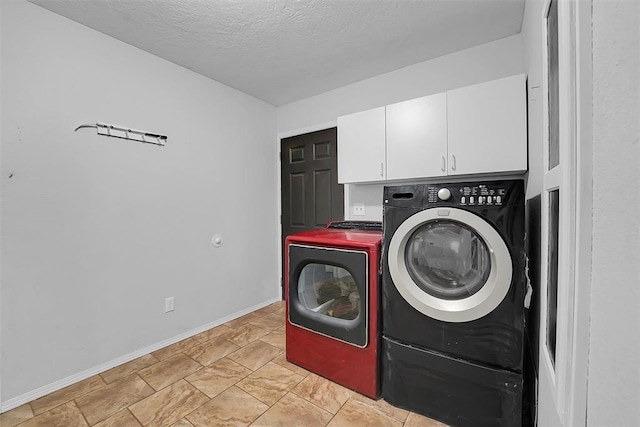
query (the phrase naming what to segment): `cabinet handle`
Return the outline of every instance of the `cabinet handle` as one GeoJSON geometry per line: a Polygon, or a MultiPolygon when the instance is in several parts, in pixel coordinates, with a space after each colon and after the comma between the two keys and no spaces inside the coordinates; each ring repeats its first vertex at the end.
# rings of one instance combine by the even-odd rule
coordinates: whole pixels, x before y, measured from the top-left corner
{"type": "Polygon", "coordinates": [[[446,161],[445,156],[442,156],[441,158],[442,160],[441,171],[444,172],[446,171],[446,161]]]}
{"type": "Polygon", "coordinates": [[[455,155],[452,155],[452,164],[451,169],[455,171],[456,169],[456,159],[455,155]]]}
{"type": "Polygon", "coordinates": [[[382,161],[380,164],[380,176],[383,177],[384,177],[384,164],[382,161]]]}

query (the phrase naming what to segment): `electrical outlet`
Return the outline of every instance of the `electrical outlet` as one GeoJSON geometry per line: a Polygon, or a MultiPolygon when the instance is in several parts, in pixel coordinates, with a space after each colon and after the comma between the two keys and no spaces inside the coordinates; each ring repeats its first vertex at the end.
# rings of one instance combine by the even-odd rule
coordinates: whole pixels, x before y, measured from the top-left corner
{"type": "Polygon", "coordinates": [[[174,297],[167,297],[169,298],[165,298],[165,310],[166,314],[168,312],[174,311],[174,297]]]}
{"type": "Polygon", "coordinates": [[[356,216],[364,216],[365,214],[365,204],[361,203],[354,203],[353,206],[353,215],[356,216]]]}

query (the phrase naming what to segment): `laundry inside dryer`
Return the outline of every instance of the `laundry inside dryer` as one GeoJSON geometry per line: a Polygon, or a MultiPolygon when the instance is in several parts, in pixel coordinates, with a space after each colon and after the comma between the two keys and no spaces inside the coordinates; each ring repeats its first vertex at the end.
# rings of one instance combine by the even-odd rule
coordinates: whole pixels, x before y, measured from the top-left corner
{"type": "Polygon", "coordinates": [[[298,278],[298,286],[299,298],[308,309],[325,315],[342,319],[352,320],[356,318],[360,312],[360,292],[352,275],[342,267],[313,263],[305,265],[298,278]]]}

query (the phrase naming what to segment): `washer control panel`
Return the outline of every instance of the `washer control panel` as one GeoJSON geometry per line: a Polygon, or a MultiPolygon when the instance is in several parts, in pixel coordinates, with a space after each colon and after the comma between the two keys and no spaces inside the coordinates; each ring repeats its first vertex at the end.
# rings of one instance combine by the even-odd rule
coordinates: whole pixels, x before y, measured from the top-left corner
{"type": "Polygon", "coordinates": [[[426,194],[428,203],[434,203],[446,201],[454,205],[467,206],[502,206],[506,199],[506,189],[498,184],[483,184],[480,183],[472,185],[456,185],[428,186],[426,194]]]}

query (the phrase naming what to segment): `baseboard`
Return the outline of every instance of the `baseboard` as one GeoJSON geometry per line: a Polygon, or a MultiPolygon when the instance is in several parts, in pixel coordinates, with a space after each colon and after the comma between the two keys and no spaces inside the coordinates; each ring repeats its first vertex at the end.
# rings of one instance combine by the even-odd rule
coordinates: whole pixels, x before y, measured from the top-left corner
{"type": "Polygon", "coordinates": [[[212,322],[178,335],[117,358],[102,364],[38,388],[16,397],[0,403],[0,414],[8,411],[46,395],[115,367],[180,341],[225,323],[281,300],[281,298],[277,297],[239,311],[212,322]]]}

